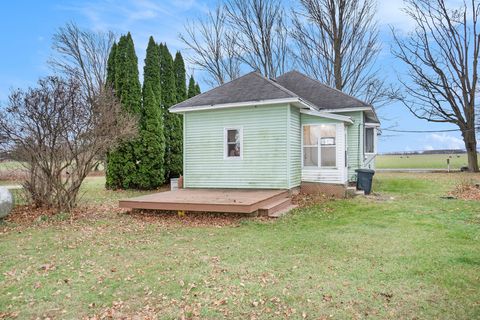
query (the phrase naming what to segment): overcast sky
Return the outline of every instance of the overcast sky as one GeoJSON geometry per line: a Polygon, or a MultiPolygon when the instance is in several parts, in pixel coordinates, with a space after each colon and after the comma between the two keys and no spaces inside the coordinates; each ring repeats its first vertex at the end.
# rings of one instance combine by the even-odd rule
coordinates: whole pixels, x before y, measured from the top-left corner
{"type": "MultiPolygon", "coordinates": [[[[0,41],[2,45],[0,52],[0,102],[4,104],[12,88],[33,86],[39,77],[47,75],[50,71],[46,62],[51,54],[51,38],[56,29],[69,21],[74,21],[83,27],[96,30],[112,30],[118,35],[131,31],[135,43],[140,67],[142,67],[148,38],[152,34],[157,41],[166,42],[172,52],[181,49],[184,55],[188,55],[184,45],[179,41],[178,36],[187,20],[202,16],[211,8],[215,6],[216,1],[198,0],[140,0],[54,1],[3,1],[0,5],[0,41]]],[[[383,51],[378,61],[383,75],[390,81],[396,82],[396,72],[402,72],[402,67],[390,54],[391,37],[389,25],[405,33],[412,29],[412,22],[401,12],[402,0],[379,0],[378,13],[383,51]]],[[[385,132],[380,140],[379,152],[425,150],[447,148],[464,148],[459,133],[395,134],[385,132]]],[[[401,130],[439,130],[456,128],[447,124],[433,124],[417,119],[399,104],[393,104],[378,111],[383,120],[381,126],[387,128],[393,126],[401,130]]],[[[187,65],[187,73],[193,73],[200,82],[202,92],[209,89],[203,80],[203,74],[187,65]]]]}

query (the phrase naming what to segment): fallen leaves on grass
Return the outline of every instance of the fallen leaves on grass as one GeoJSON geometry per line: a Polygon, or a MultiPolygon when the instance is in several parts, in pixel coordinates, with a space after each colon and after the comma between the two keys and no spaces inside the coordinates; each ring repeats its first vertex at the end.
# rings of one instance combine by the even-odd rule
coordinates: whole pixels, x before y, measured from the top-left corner
{"type": "Polygon", "coordinates": [[[0,319],[14,319],[18,317],[19,313],[17,312],[4,312],[0,311],[0,319]]]}
{"type": "Polygon", "coordinates": [[[110,213],[118,213],[123,212],[126,210],[117,207],[116,205],[106,205],[82,206],[77,208],[70,213],[63,213],[51,208],[37,207],[30,205],[17,205],[5,219],[4,221],[20,225],[29,225],[41,222],[48,223],[71,222],[78,220],[91,218],[95,219],[103,217],[110,213]]]}
{"type": "Polygon", "coordinates": [[[451,193],[450,191],[450,195],[463,200],[475,200],[479,201],[480,199],[480,183],[467,182],[463,182],[458,185],[455,188],[451,193]]]}
{"type": "Polygon", "coordinates": [[[299,193],[291,196],[292,200],[292,203],[296,204],[299,208],[308,207],[317,204],[323,203],[333,199],[333,197],[325,195],[326,194],[313,194],[299,193]]]}
{"type": "Polygon", "coordinates": [[[158,226],[167,227],[176,227],[180,226],[193,227],[205,227],[212,226],[216,227],[233,226],[238,226],[242,221],[247,220],[261,222],[271,222],[270,218],[263,216],[253,216],[248,214],[195,212],[188,212],[184,215],[180,216],[175,212],[148,210],[132,210],[120,208],[115,204],[102,204],[100,205],[81,206],[68,213],[58,213],[55,209],[47,208],[39,208],[28,205],[20,205],[15,207],[5,220],[10,225],[5,225],[3,231],[12,230],[17,230],[34,225],[64,225],[73,224],[78,221],[83,220],[87,220],[92,221],[104,219],[109,220],[133,220],[137,223],[130,227],[141,226],[154,224],[158,226]]]}
{"type": "Polygon", "coordinates": [[[267,217],[261,216],[252,216],[242,213],[226,213],[192,212],[187,212],[186,214],[179,216],[176,212],[172,212],[149,210],[134,210],[127,213],[126,215],[138,220],[151,223],[159,223],[169,225],[182,225],[195,227],[212,226],[220,227],[227,226],[234,226],[238,225],[243,221],[247,219],[257,221],[267,221],[272,220],[267,217]]]}
{"type": "MultiPolygon", "coordinates": [[[[111,307],[105,309],[98,314],[83,319],[88,320],[93,320],[116,319],[140,319],[144,320],[157,319],[159,311],[152,307],[148,305],[144,306],[142,309],[133,311],[134,310],[130,310],[129,306],[122,301],[114,301],[111,307]]],[[[91,307],[91,308],[95,307],[94,302],[91,307]]]]}

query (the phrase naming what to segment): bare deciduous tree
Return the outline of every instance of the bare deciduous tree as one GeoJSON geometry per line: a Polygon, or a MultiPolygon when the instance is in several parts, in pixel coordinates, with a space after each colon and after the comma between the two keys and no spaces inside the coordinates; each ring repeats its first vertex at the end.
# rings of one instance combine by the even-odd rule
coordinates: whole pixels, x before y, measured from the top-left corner
{"type": "Polygon", "coordinates": [[[0,111],[0,136],[4,137],[0,144],[0,149],[11,153],[13,158],[26,166],[28,177],[23,185],[31,196],[33,203],[38,206],[54,207],[62,211],[69,211],[76,206],[79,189],[84,179],[93,169],[98,162],[99,156],[117,144],[120,140],[134,135],[136,128],[136,120],[122,111],[121,105],[117,100],[111,90],[107,89],[95,96],[93,101],[86,99],[77,79],[63,80],[57,77],[49,77],[38,81],[38,88],[31,88],[25,91],[17,90],[10,95],[8,106],[0,111]]]}
{"type": "Polygon", "coordinates": [[[81,86],[82,91],[90,101],[94,101],[96,96],[101,93],[106,84],[107,62],[110,51],[115,39],[113,32],[95,32],[88,30],[82,30],[74,23],[68,23],[63,27],[59,28],[57,32],[54,34],[52,47],[57,54],[52,57],[49,62],[53,69],[68,78],[76,79],[81,86]]]}
{"type": "Polygon", "coordinates": [[[200,19],[185,26],[185,34],[180,34],[180,38],[192,52],[187,60],[209,74],[209,85],[220,85],[239,76],[243,65],[260,72],[265,76],[273,78],[285,71],[290,64],[288,44],[288,33],[286,23],[286,16],[280,0],[229,0],[223,5],[217,6],[215,10],[209,13],[206,19],[200,19]]]}
{"type": "Polygon", "coordinates": [[[295,43],[294,56],[301,69],[306,73],[326,84],[344,92],[361,98],[371,104],[381,105],[388,101],[389,91],[386,87],[384,80],[379,77],[379,70],[374,66],[380,50],[378,42],[378,30],[375,18],[376,9],[374,0],[300,0],[301,8],[293,12],[293,24],[291,35],[295,43]]]}
{"type": "Polygon", "coordinates": [[[448,8],[444,0],[406,0],[405,12],[415,21],[416,27],[414,31],[404,38],[393,29],[395,44],[394,53],[408,68],[407,80],[400,79],[405,90],[405,94],[400,99],[405,105],[416,117],[432,122],[447,122],[457,125],[462,134],[468,156],[468,166],[470,171],[478,171],[477,146],[475,127],[476,98],[478,82],[478,61],[480,46],[480,36],[477,24],[480,11],[480,5],[474,0],[466,3],[455,9],[448,8]]]}
{"type": "Polygon", "coordinates": [[[227,0],[225,4],[225,9],[228,16],[228,22],[232,30],[237,30],[235,38],[239,53],[239,57],[242,61],[253,69],[257,70],[267,77],[274,78],[278,75],[284,73],[290,61],[288,58],[289,53],[288,46],[288,33],[286,23],[286,16],[281,0],[227,0]]]}
{"type": "Polygon", "coordinates": [[[228,28],[226,24],[226,16],[223,6],[218,6],[214,11],[209,13],[205,19],[200,19],[194,22],[187,23],[185,27],[185,34],[180,34],[180,38],[193,53],[186,59],[191,63],[197,66],[208,73],[209,77],[207,81],[211,86],[220,85],[239,76],[240,72],[240,63],[235,42],[235,36],[228,28]]]}

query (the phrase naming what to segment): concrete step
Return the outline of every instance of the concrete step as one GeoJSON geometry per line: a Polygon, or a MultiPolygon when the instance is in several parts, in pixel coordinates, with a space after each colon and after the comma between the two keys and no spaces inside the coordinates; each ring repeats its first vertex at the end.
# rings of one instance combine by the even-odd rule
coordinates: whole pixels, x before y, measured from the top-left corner
{"type": "Polygon", "coordinates": [[[291,204],[289,206],[283,209],[270,214],[268,216],[272,218],[278,218],[286,214],[292,210],[297,207],[297,205],[291,204]]]}
{"type": "Polygon", "coordinates": [[[259,209],[259,214],[268,215],[270,216],[272,214],[283,209],[284,209],[290,205],[291,205],[291,199],[289,198],[282,198],[268,203],[260,208],[259,209]]]}

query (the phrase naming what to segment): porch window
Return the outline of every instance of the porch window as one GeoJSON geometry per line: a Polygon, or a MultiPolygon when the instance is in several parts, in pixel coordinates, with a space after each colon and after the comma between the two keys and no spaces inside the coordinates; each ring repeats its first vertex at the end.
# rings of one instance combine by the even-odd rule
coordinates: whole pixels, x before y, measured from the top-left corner
{"type": "Polygon", "coordinates": [[[241,159],[243,155],[243,132],[242,128],[224,128],[224,159],[241,159]]]}
{"type": "Polygon", "coordinates": [[[336,125],[332,124],[323,124],[321,125],[305,125],[303,128],[303,166],[308,167],[336,167],[336,125]]]}
{"type": "Polygon", "coordinates": [[[375,129],[371,127],[366,127],[365,130],[365,153],[374,153],[375,151],[374,145],[375,129]]]}

